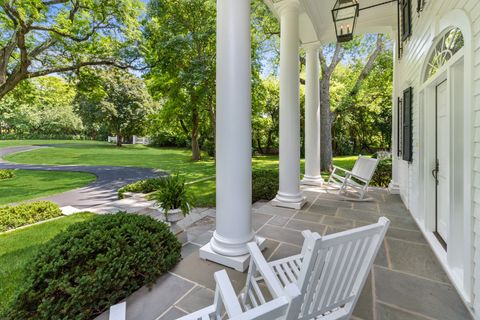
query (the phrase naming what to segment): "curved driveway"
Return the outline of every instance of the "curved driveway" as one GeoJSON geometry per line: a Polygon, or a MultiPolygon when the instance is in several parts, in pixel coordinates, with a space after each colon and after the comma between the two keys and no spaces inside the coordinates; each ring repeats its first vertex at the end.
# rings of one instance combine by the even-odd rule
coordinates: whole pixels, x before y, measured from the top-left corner
{"type": "Polygon", "coordinates": [[[158,170],[145,168],[108,166],[92,166],[70,165],[41,165],[19,164],[9,162],[2,159],[5,156],[13,153],[29,151],[49,146],[33,146],[13,147],[0,149],[0,169],[11,169],[34,170],[52,171],[52,177],[55,171],[78,172],[92,173],[97,177],[96,181],[89,185],[84,187],[41,199],[55,202],[60,206],[71,206],[82,209],[104,204],[113,201],[118,200],[117,194],[117,190],[124,185],[143,179],[166,175],[166,173],[158,170]]]}

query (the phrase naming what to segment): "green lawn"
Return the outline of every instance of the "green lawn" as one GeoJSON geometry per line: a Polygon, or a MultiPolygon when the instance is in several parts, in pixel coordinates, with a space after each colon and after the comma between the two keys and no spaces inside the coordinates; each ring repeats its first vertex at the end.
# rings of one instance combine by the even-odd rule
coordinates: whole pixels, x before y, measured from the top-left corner
{"type": "Polygon", "coordinates": [[[91,214],[77,214],[71,216],[65,217],[11,232],[0,234],[0,314],[13,296],[17,288],[21,287],[25,277],[24,269],[28,262],[38,251],[41,245],[74,223],[90,219],[95,215],[91,214]]]}
{"type": "Polygon", "coordinates": [[[0,140],[0,148],[23,146],[37,145],[50,144],[99,144],[104,143],[102,144],[107,144],[107,142],[103,142],[84,140],[0,140]]]}
{"type": "MultiPolygon", "coordinates": [[[[160,169],[172,173],[178,173],[186,178],[187,183],[210,177],[215,177],[215,164],[213,158],[197,162],[191,162],[191,150],[170,148],[155,148],[138,145],[134,146],[128,145],[118,148],[113,145],[100,142],[79,143],[75,142],[53,147],[28,152],[9,155],[6,160],[19,163],[49,164],[60,165],[104,165],[144,167],[160,169]]],[[[215,179],[194,183],[190,185],[193,190],[197,200],[197,206],[213,206],[215,202],[215,179]]],[[[271,169],[278,168],[278,156],[254,156],[253,161],[253,169],[271,169]]],[[[357,157],[351,156],[347,157],[338,157],[334,159],[334,164],[351,169],[357,157]]],[[[301,165],[301,173],[304,169],[303,159],[301,165]]],[[[21,140],[20,144],[27,143],[21,140]]],[[[3,146],[0,141],[0,148],[3,146]]]]}
{"type": "Polygon", "coordinates": [[[0,205],[39,198],[60,193],[87,185],[95,180],[95,176],[87,173],[69,172],[36,171],[24,170],[16,170],[14,178],[4,180],[0,180],[0,205]]]}

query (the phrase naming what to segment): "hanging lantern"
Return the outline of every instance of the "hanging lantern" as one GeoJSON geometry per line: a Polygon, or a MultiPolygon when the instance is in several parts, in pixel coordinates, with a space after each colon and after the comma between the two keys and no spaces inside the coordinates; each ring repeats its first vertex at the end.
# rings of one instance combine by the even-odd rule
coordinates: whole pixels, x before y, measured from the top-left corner
{"type": "Polygon", "coordinates": [[[353,39],[354,31],[359,13],[359,4],[357,0],[337,0],[333,9],[332,13],[337,39],[339,43],[351,41],[353,39]]]}

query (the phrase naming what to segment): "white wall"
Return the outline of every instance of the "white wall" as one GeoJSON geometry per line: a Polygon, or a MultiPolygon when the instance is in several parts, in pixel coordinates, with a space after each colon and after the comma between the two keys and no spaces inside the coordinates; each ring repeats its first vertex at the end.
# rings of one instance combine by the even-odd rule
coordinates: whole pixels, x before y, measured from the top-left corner
{"type": "MultiPolygon", "coordinates": [[[[472,32],[471,65],[465,64],[473,71],[473,87],[471,96],[466,98],[472,113],[471,127],[472,141],[464,141],[466,148],[473,147],[471,160],[472,166],[470,173],[472,177],[470,188],[466,187],[472,191],[472,200],[468,214],[471,218],[473,226],[471,245],[467,250],[472,250],[472,256],[466,269],[471,268],[473,274],[469,279],[469,292],[476,315],[480,319],[480,0],[428,0],[423,12],[418,16],[415,10],[417,1],[412,1],[412,14],[413,18],[412,29],[413,33],[410,39],[405,42],[402,59],[396,62],[396,75],[394,93],[395,97],[401,97],[403,90],[410,86],[414,87],[413,108],[413,162],[409,164],[401,159],[397,163],[399,172],[398,181],[402,198],[414,216],[421,220],[424,216],[423,210],[420,206],[421,197],[419,175],[420,166],[419,159],[420,132],[425,129],[421,121],[421,109],[419,103],[419,90],[423,83],[423,65],[433,43],[434,38],[441,30],[440,22],[444,16],[456,9],[461,9],[469,18],[472,32]]],[[[396,109],[393,113],[396,117],[396,109]]],[[[395,155],[397,150],[393,150],[395,155]]]]}

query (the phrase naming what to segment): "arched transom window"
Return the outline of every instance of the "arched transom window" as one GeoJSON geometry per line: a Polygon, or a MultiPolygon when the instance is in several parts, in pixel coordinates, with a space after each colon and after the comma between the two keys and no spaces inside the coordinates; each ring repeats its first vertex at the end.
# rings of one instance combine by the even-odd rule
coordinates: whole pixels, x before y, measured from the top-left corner
{"type": "Polygon", "coordinates": [[[457,53],[460,49],[464,47],[464,38],[462,33],[459,28],[453,28],[446,32],[444,36],[440,38],[436,44],[434,49],[429,59],[427,68],[425,76],[425,80],[427,80],[431,77],[457,53]]]}

